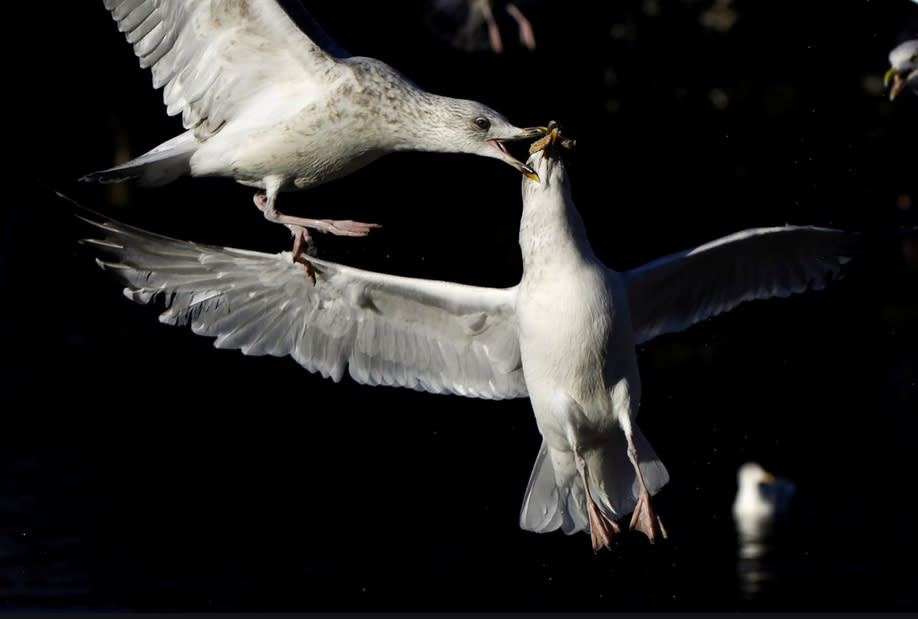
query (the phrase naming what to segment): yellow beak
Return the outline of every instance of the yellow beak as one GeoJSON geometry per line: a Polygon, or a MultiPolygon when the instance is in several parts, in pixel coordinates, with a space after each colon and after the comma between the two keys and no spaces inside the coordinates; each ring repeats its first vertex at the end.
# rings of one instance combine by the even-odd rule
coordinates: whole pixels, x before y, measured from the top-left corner
{"type": "Polygon", "coordinates": [[[884,87],[888,87],[890,82],[897,73],[895,68],[891,67],[884,75],[884,87]]]}
{"type": "Polygon", "coordinates": [[[892,67],[884,74],[884,88],[890,88],[890,82],[892,82],[892,86],[889,95],[890,101],[893,101],[899,94],[905,85],[905,81],[902,77],[900,71],[893,67],[892,67]]]}

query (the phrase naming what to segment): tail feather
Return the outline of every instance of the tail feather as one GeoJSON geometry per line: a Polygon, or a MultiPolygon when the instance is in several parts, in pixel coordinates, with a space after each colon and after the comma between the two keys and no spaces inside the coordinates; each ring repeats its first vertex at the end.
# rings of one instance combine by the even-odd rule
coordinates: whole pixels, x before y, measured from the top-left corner
{"type": "Polygon", "coordinates": [[[522,529],[540,533],[552,531],[560,528],[568,535],[584,530],[589,530],[584,489],[577,472],[572,452],[551,451],[543,440],[525,495],[520,516],[520,525],[522,529]]]}
{"type": "Polygon", "coordinates": [[[140,156],[125,163],[103,170],[91,173],[79,179],[85,182],[115,183],[136,178],[140,184],[146,186],[157,186],[169,183],[179,177],[190,173],[190,160],[199,144],[191,131],[187,131],[140,156]]]}
{"type": "MultiPolygon", "coordinates": [[[[640,484],[627,453],[627,440],[623,431],[615,431],[605,445],[600,449],[589,450],[584,454],[591,486],[591,495],[605,512],[616,520],[633,511],[640,496],[640,484]]],[[[644,481],[651,495],[656,494],[669,480],[668,472],[651,445],[635,423],[632,427],[634,444],[638,455],[639,464],[644,481]]]]}
{"type": "MultiPolygon", "coordinates": [[[[543,442],[532,471],[520,515],[520,525],[522,529],[540,533],[561,529],[567,534],[590,530],[586,507],[586,494],[572,452],[552,450],[543,442]]],[[[640,485],[627,453],[627,441],[623,431],[616,431],[602,448],[588,450],[583,454],[587,469],[591,496],[608,516],[616,520],[633,511],[640,496],[640,485]]],[[[638,455],[641,472],[650,494],[656,494],[669,480],[668,472],[656,453],[639,428],[633,425],[633,438],[638,455]]]]}

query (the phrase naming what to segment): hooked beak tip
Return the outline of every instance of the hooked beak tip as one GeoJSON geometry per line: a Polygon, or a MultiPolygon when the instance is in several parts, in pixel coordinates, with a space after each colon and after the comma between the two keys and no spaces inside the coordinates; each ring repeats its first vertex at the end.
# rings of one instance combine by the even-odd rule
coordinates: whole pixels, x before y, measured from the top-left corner
{"type": "Polygon", "coordinates": [[[889,88],[889,100],[894,101],[904,87],[906,80],[902,78],[902,73],[892,66],[884,75],[884,88],[889,88]]]}

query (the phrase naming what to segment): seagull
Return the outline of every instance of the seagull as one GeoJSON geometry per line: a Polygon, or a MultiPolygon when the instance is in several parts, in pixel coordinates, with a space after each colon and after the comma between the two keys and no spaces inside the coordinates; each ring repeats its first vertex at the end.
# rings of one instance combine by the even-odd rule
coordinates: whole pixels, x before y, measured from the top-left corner
{"type": "Polygon", "coordinates": [[[891,51],[889,55],[890,68],[884,76],[884,84],[889,89],[889,97],[892,102],[907,85],[918,94],[918,39],[913,39],[900,44],[891,51]]]}
{"type": "Polygon", "coordinates": [[[762,562],[776,541],[774,537],[776,523],[787,514],[792,498],[796,491],[796,486],[792,481],[776,477],[754,462],[746,462],[738,469],[737,476],[738,490],[732,508],[733,517],[739,540],[738,552],[744,568],[740,572],[744,580],[744,586],[755,592],[757,583],[752,577],[768,572],[768,566],[762,562]]]}
{"type": "Polygon", "coordinates": [[[641,390],[635,346],[662,334],[677,331],[748,301],[824,288],[828,280],[839,275],[857,236],[834,229],[790,226],[748,229],[621,273],[608,268],[596,257],[572,198],[571,184],[560,154],[566,142],[552,125],[548,140],[540,140],[527,162],[538,178],[523,178],[519,239],[523,260],[522,281],[510,288],[481,287],[372,272],[313,258],[320,280],[313,286],[286,253],[271,254],[179,241],[97,216],[85,217],[101,238],[83,240],[102,256],[96,262],[123,283],[126,297],[143,305],[161,297],[165,305],[159,321],[173,325],[189,325],[195,334],[215,337],[215,347],[237,349],[248,355],[290,356],[308,370],[339,382],[346,371],[355,382],[490,399],[529,397],[542,440],[520,512],[520,527],[530,531],[589,531],[594,551],[610,546],[621,519],[631,512],[630,526],[654,540],[667,534],[649,499],[668,482],[668,472],[636,423],[641,390]]]}
{"type": "Polygon", "coordinates": [[[786,479],[776,477],[756,462],[748,462],[739,467],[737,475],[738,491],[732,507],[734,518],[738,520],[745,519],[771,520],[787,512],[791,500],[796,490],[796,484],[786,479]]]}
{"type": "Polygon", "coordinates": [[[162,87],[168,115],[181,114],[186,131],[127,163],[83,176],[84,181],[113,182],[135,179],[148,186],[163,185],[185,175],[226,177],[259,189],[254,202],[268,220],[288,226],[294,236],[294,259],[298,259],[309,229],[345,236],[363,236],[378,225],[346,220],[313,219],[284,215],[275,208],[278,192],[309,188],[354,172],[386,154],[401,151],[460,152],[496,158],[531,176],[533,171],[507,152],[504,142],[543,136],[545,127],[517,128],[498,112],[478,102],[427,93],[390,66],[374,58],[351,56],[332,40],[298,2],[270,0],[105,0],[105,5],[137,55],[142,68],[151,68],[154,88],[162,87]]]}

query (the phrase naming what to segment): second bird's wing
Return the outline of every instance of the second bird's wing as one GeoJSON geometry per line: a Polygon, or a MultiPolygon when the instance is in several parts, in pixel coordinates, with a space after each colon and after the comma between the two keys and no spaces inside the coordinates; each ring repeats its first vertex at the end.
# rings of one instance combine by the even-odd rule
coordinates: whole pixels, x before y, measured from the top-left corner
{"type": "Polygon", "coordinates": [[[166,307],[159,321],[174,325],[189,324],[196,334],[216,337],[215,347],[239,349],[247,355],[290,356],[308,370],[339,381],[347,367],[353,379],[363,384],[400,386],[431,392],[495,399],[527,396],[521,365],[515,308],[516,287],[503,289],[478,287],[375,273],[312,258],[318,283],[312,285],[303,266],[292,261],[290,253],[269,254],[175,240],[110,220],[83,218],[102,232],[101,238],[84,240],[106,258],[97,262],[124,283],[126,297],[144,304],[161,297],[166,307]]]}

